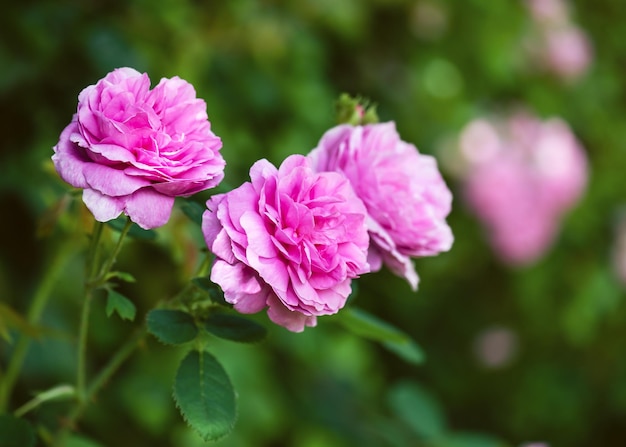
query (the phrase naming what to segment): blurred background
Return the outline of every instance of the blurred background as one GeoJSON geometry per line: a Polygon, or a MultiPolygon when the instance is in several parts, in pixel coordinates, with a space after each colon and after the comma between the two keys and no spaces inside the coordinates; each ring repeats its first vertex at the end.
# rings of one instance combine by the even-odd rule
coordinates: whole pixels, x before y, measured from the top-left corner
{"type": "MultiPolygon", "coordinates": [[[[247,179],[249,166],[260,157],[278,164],[290,153],[308,153],[335,122],[333,103],[341,92],[363,95],[377,104],[381,121],[395,120],[401,137],[437,159],[455,198],[449,221],[456,239],[451,252],[415,261],[422,283],[415,294],[403,280],[385,272],[361,278],[355,304],[408,332],[427,354],[425,364],[414,365],[320,317],[318,327],[297,335],[270,324],[264,314],[254,317],[271,328],[268,340],[252,347],[217,341],[209,347],[227,369],[239,397],[239,418],[233,433],[216,446],[517,446],[539,441],[553,446],[626,446],[626,303],[626,200],[626,89],[626,4],[621,0],[532,1],[442,0],[207,0],[120,1],[26,0],[4,4],[0,20],[0,226],[0,301],[23,315],[47,270],[57,269],[42,322],[46,336],[33,343],[12,400],[12,409],[27,401],[30,392],[73,380],[84,249],[92,217],[55,173],[50,160],[53,146],[75,111],[78,93],[116,67],[129,66],[148,73],[154,86],[161,77],[179,76],[193,84],[206,103],[213,131],[222,138],[227,184],[235,187],[247,179]],[[559,216],[554,235],[534,258],[508,263],[490,243],[490,231],[465,198],[467,168],[460,174],[457,161],[459,136],[474,119],[503,119],[520,107],[539,121],[558,116],[569,126],[587,156],[587,183],[578,200],[559,216]]],[[[165,348],[150,338],[112,380],[80,423],[80,434],[100,446],[194,447],[206,444],[182,422],[171,398],[171,383],[184,349],[165,348]]],[[[199,228],[178,210],[153,241],[130,239],[118,261],[138,281],[121,289],[139,308],[135,324],[105,316],[103,301],[95,301],[90,338],[91,369],[101,366],[159,299],[174,294],[191,277],[204,243],[199,228]]],[[[0,351],[0,367],[5,368],[15,334],[5,315],[0,351]]],[[[58,417],[59,404],[49,404],[27,416],[41,424],[58,417]]],[[[525,217],[535,219],[531,206],[525,217]]],[[[208,193],[195,197],[202,204],[208,193]]]]}

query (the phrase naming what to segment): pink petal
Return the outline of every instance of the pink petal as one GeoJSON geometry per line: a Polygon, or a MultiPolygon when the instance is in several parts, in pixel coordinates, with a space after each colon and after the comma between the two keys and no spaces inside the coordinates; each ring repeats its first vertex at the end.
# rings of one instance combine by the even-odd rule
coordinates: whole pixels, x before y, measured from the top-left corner
{"type": "Polygon", "coordinates": [[[169,220],[174,203],[174,198],[160,194],[150,188],[144,188],[138,190],[127,198],[125,212],[131,219],[134,222],[142,228],[146,229],[150,229],[162,226],[169,220]]]}
{"type": "Polygon", "coordinates": [[[312,327],[316,326],[317,320],[315,316],[308,316],[296,311],[291,311],[284,306],[283,304],[275,295],[271,294],[267,300],[269,307],[267,312],[270,319],[275,323],[284,327],[293,332],[300,332],[304,331],[305,326],[312,327]]]}
{"type": "Polygon", "coordinates": [[[90,189],[84,189],[82,197],[84,202],[87,207],[92,213],[97,221],[104,222],[117,218],[122,212],[125,205],[126,197],[112,197],[104,195],[97,191],[90,189]]]}
{"type": "Polygon", "coordinates": [[[217,259],[212,267],[210,279],[222,288],[226,301],[234,305],[237,310],[242,313],[255,313],[260,311],[266,307],[266,300],[268,293],[268,289],[259,280],[252,269],[240,263],[232,265],[222,260],[217,259]]]}
{"type": "Polygon", "coordinates": [[[143,187],[150,185],[149,181],[138,177],[128,176],[124,172],[105,165],[93,163],[87,163],[83,168],[84,175],[89,187],[109,196],[123,196],[131,194],[143,187]]]}
{"type": "Polygon", "coordinates": [[[52,158],[56,170],[64,181],[77,188],[88,188],[88,185],[83,174],[83,167],[90,162],[89,158],[85,155],[84,150],[76,146],[71,140],[71,135],[77,131],[78,126],[74,116],[74,119],[62,132],[58,143],[53,149],[55,153],[52,158]]]}

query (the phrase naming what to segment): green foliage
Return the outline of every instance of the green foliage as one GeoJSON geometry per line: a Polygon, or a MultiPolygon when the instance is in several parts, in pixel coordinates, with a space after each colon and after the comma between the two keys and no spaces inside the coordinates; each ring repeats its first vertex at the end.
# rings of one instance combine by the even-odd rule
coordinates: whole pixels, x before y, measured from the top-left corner
{"type": "MultiPolygon", "coordinates": [[[[587,32],[595,54],[591,69],[580,79],[564,82],[523,57],[532,21],[522,2],[427,0],[314,0],[194,2],[189,0],[84,2],[6,2],[0,15],[0,112],[1,150],[0,203],[4,212],[0,264],[0,368],[4,374],[22,335],[32,340],[6,411],[13,412],[32,399],[34,391],[75,380],[77,309],[81,294],[86,229],[93,221],[77,190],[71,191],[53,170],[51,148],[76,111],[77,94],[113,68],[128,65],[148,73],[155,85],[161,76],[187,79],[206,102],[212,130],[222,139],[227,174],[220,187],[177,202],[180,210],[157,232],[133,227],[114,268],[131,272],[137,281],[116,273],[109,277],[143,314],[176,295],[195,273],[204,244],[198,225],[202,204],[215,193],[227,191],[247,180],[251,163],[263,157],[277,164],[294,152],[306,154],[335,122],[333,103],[341,92],[373,99],[382,121],[394,120],[403,139],[416,145],[421,153],[435,156],[455,197],[450,222],[456,240],[449,254],[415,260],[421,283],[417,294],[386,270],[359,278],[359,297],[350,301],[377,317],[374,323],[346,308],[297,335],[271,324],[266,342],[249,346],[198,336],[194,324],[183,323],[183,340],[205,342],[229,371],[239,394],[239,421],[230,436],[216,445],[229,446],[322,445],[326,447],[420,445],[417,432],[382,400],[395,380],[419,377],[420,389],[438,400],[449,417],[446,432],[437,442],[493,445],[490,435],[520,444],[534,440],[554,446],[626,446],[622,420],[626,413],[625,288],[613,265],[617,225],[624,204],[626,153],[623,0],[567,1],[573,21],[587,32]],[[496,117],[520,105],[543,117],[560,116],[571,126],[590,156],[591,181],[584,200],[567,216],[552,249],[536,264],[519,268],[504,265],[494,256],[477,221],[464,204],[463,190],[448,168],[447,150],[469,120],[487,115],[496,117]],[[494,327],[506,328],[516,340],[506,363],[486,364],[482,336],[494,327]],[[365,338],[423,357],[412,341],[416,339],[429,355],[419,368],[367,342],[365,338]],[[40,289],[52,296],[36,324],[29,323],[29,307],[40,289]],[[41,279],[62,248],[66,253],[62,268],[52,280],[41,279]],[[360,336],[330,324],[335,318],[360,336]],[[406,333],[400,339],[385,321],[406,333]]],[[[176,417],[163,412],[163,393],[175,371],[180,348],[146,344],[132,355],[89,404],[76,428],[102,446],[196,447],[205,444],[176,417]],[[124,405],[147,373],[152,378],[130,405],[124,405]]],[[[93,311],[87,371],[95,373],[143,321],[125,322],[93,311]]],[[[26,415],[39,434],[55,430],[69,402],[45,402],[26,415]]],[[[205,309],[227,304],[218,288],[205,277],[193,281],[207,300],[190,302],[200,330],[205,309]]],[[[124,227],[125,217],[108,224],[118,232],[124,227]]],[[[178,343],[180,336],[167,323],[165,331],[178,343]]],[[[92,305],[106,308],[106,301],[95,300],[92,305]]]]}
{"type": "Polygon", "coordinates": [[[185,312],[179,310],[161,309],[154,309],[148,313],[146,320],[148,331],[160,341],[166,344],[176,345],[186,343],[195,339],[198,333],[198,329],[195,323],[193,316],[185,312]]]}
{"type": "Polygon", "coordinates": [[[215,284],[207,277],[197,277],[192,279],[192,283],[205,292],[206,292],[211,301],[217,304],[229,307],[231,307],[231,304],[225,301],[224,295],[220,288],[215,284]]]}
{"type": "Polygon", "coordinates": [[[114,290],[108,288],[107,293],[106,313],[109,318],[113,313],[117,313],[122,319],[132,321],[135,319],[136,312],[136,308],[133,302],[114,290]]]}
{"type": "MultiPolygon", "coordinates": [[[[144,240],[148,241],[156,239],[157,235],[156,230],[147,230],[140,227],[137,224],[133,223],[128,231],[128,235],[133,238],[140,240],[144,240]]],[[[127,216],[122,215],[115,219],[108,221],[107,224],[112,228],[118,232],[121,232],[126,224],[127,220],[127,216]]]]}
{"type": "Polygon", "coordinates": [[[185,200],[182,205],[181,208],[185,215],[193,222],[198,225],[202,225],[202,215],[206,209],[196,202],[192,200],[185,200]]]}
{"type": "Polygon", "coordinates": [[[410,363],[419,364],[423,362],[425,357],[420,347],[406,334],[389,323],[382,320],[368,313],[361,309],[353,307],[348,307],[332,318],[357,335],[379,342],[385,347],[410,363]]]}
{"type": "Polygon", "coordinates": [[[77,435],[71,435],[67,440],[64,447],[102,447],[102,445],[90,439],[77,435]]]}
{"type": "Polygon", "coordinates": [[[18,418],[8,414],[0,414],[0,447],[34,447],[36,442],[35,431],[29,422],[23,419],[18,418]]]}
{"type": "Polygon", "coordinates": [[[389,404],[394,412],[396,417],[405,422],[414,432],[419,437],[425,439],[436,439],[442,437],[446,431],[446,422],[444,413],[438,401],[432,397],[429,392],[413,382],[402,382],[395,385],[390,390],[388,396],[389,404]]]}
{"type": "Polygon", "coordinates": [[[234,426],[236,418],[236,404],[235,393],[227,374],[217,360],[210,353],[203,351],[190,351],[180,364],[174,384],[174,398],[185,421],[205,440],[216,440],[230,433],[234,426]]]}
{"type": "Polygon", "coordinates": [[[258,342],[264,339],[267,334],[267,330],[261,325],[247,318],[223,313],[216,312],[208,315],[204,321],[204,328],[210,333],[221,338],[233,341],[248,343],[258,342]]]}

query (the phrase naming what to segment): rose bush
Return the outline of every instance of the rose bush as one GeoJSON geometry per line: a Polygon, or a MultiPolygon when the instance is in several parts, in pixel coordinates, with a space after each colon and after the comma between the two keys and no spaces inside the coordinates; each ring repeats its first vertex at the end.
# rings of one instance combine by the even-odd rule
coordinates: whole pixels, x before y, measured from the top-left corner
{"type": "Polygon", "coordinates": [[[316,326],[316,316],[334,314],[343,307],[351,290],[351,280],[368,271],[367,257],[368,235],[365,223],[366,211],[362,202],[357,198],[348,181],[338,173],[315,173],[304,156],[292,154],[277,169],[266,160],[257,161],[250,169],[250,181],[225,194],[213,196],[207,203],[208,210],[203,215],[203,231],[207,246],[217,256],[211,271],[211,280],[222,288],[226,300],[242,313],[255,313],[267,307],[270,320],[298,333],[306,326],[316,326]]]}
{"type": "Polygon", "coordinates": [[[108,221],[124,213],[140,226],[147,229],[161,226],[169,220],[175,196],[187,196],[215,186],[222,180],[225,163],[219,152],[222,140],[211,131],[204,101],[197,98],[193,86],[178,77],[164,79],[151,91],[149,77],[130,68],[120,68],[110,73],[96,84],[87,87],[79,94],[77,111],[71,122],[63,131],[52,158],[56,169],[63,179],[74,187],[83,189],[83,200],[98,221],[108,221]]]}
{"type": "Polygon", "coordinates": [[[357,195],[363,200],[368,212],[367,224],[371,240],[368,257],[372,271],[378,271],[385,264],[395,273],[407,279],[413,289],[417,289],[418,277],[410,257],[430,256],[449,250],[454,239],[451,230],[445,220],[451,209],[452,195],[438,170],[436,160],[431,156],[420,154],[415,146],[401,140],[392,121],[362,126],[340,125],[326,132],[317,147],[308,155],[316,171],[339,171],[349,179],[357,195]]]}

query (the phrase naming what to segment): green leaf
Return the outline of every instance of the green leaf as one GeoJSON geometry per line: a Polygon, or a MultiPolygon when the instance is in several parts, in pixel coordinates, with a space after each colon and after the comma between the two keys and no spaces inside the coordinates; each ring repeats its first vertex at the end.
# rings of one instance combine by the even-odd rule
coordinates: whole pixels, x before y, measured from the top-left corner
{"type": "Polygon", "coordinates": [[[76,393],[74,387],[70,385],[62,384],[45,391],[38,393],[35,397],[19,408],[13,413],[17,416],[20,417],[39,406],[43,403],[49,401],[70,399],[74,397],[76,393]]]}
{"type": "Polygon", "coordinates": [[[132,301],[112,289],[108,289],[107,294],[106,314],[109,318],[115,311],[122,319],[126,320],[133,321],[136,314],[136,308],[132,301]]]}
{"type": "Polygon", "coordinates": [[[183,311],[166,309],[156,309],[149,312],[147,316],[147,323],[148,331],[163,343],[176,345],[188,342],[194,340],[198,333],[198,330],[193,317],[189,314],[183,311]]]}
{"type": "Polygon", "coordinates": [[[96,442],[84,437],[77,435],[71,435],[67,440],[63,447],[102,447],[101,444],[96,443],[96,442]]]}
{"type": "MultiPolygon", "coordinates": [[[[141,228],[137,224],[133,223],[130,228],[128,232],[128,236],[141,240],[152,240],[156,239],[157,235],[156,231],[152,230],[146,230],[141,228]]],[[[127,217],[122,215],[116,219],[108,221],[107,223],[110,227],[119,232],[123,230],[126,224],[127,217]]]]}
{"type": "Polygon", "coordinates": [[[13,328],[30,337],[36,338],[44,334],[43,328],[33,325],[17,312],[7,305],[1,302],[0,303],[0,336],[10,343],[11,339],[9,329],[13,328]]]}
{"type": "Polygon", "coordinates": [[[115,271],[108,274],[107,273],[106,279],[117,278],[125,282],[131,283],[135,283],[136,279],[130,274],[125,272],[121,272],[115,271]]]}
{"type": "Polygon", "coordinates": [[[211,290],[215,289],[215,284],[207,277],[197,277],[192,279],[192,283],[198,287],[199,288],[207,292],[211,292],[211,290]]]}
{"type": "Polygon", "coordinates": [[[202,216],[206,208],[196,202],[192,200],[186,200],[181,207],[184,214],[188,217],[194,222],[199,225],[202,225],[202,216]]]}
{"type": "Polygon", "coordinates": [[[31,447],[35,446],[36,438],[35,431],[29,422],[9,414],[2,414],[0,417],[0,447],[31,447]]]}
{"type": "Polygon", "coordinates": [[[490,435],[479,433],[464,433],[458,432],[446,436],[434,443],[434,447],[506,447],[508,444],[490,435]]]}
{"type": "Polygon", "coordinates": [[[177,372],[174,385],[174,399],[185,421],[206,441],[219,439],[232,431],[236,418],[236,401],[234,389],[225,371],[218,361],[210,353],[203,351],[191,351],[182,361],[177,372]]]}
{"type": "Polygon", "coordinates": [[[197,277],[192,279],[193,284],[208,294],[210,299],[215,303],[225,306],[231,307],[230,303],[226,302],[222,291],[207,277],[197,277]]]}
{"type": "Polygon", "coordinates": [[[233,341],[250,343],[260,341],[266,337],[267,331],[265,327],[254,321],[243,317],[221,313],[212,313],[206,318],[204,328],[209,332],[215,336],[233,341]]]}
{"type": "Polygon", "coordinates": [[[411,339],[409,335],[388,323],[360,309],[353,307],[345,308],[332,318],[357,335],[379,342],[385,347],[407,361],[414,364],[419,364],[424,361],[425,355],[419,346],[411,339]]]}
{"type": "Polygon", "coordinates": [[[402,382],[397,384],[389,391],[388,400],[390,406],[398,418],[403,421],[418,435],[429,440],[443,435],[446,429],[445,417],[442,409],[439,403],[432,395],[417,384],[412,382],[402,382]]]}

